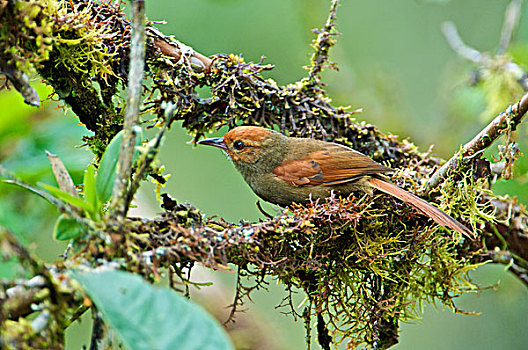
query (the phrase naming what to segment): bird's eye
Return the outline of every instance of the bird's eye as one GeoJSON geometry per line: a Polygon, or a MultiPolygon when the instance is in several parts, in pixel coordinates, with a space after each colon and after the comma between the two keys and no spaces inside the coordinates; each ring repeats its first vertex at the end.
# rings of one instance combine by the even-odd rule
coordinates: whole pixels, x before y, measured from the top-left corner
{"type": "Polygon", "coordinates": [[[245,146],[245,145],[242,141],[238,140],[233,143],[233,145],[234,149],[239,151],[243,149],[245,146]]]}

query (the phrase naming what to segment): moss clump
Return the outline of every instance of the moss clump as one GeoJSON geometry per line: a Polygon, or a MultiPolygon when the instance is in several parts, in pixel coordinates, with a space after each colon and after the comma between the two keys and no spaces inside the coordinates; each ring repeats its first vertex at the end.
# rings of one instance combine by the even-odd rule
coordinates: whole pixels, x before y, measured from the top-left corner
{"type": "Polygon", "coordinates": [[[119,107],[122,103],[118,95],[119,85],[126,77],[122,76],[121,71],[126,68],[126,52],[129,36],[129,28],[123,20],[119,3],[101,3],[81,1],[17,0],[3,2],[0,6],[0,49],[3,53],[0,59],[26,74],[35,70],[54,88],[54,92],[68,104],[87,128],[96,133],[97,137],[85,137],[84,141],[88,144],[96,155],[100,156],[109,141],[121,129],[122,113],[119,107]]]}
{"type": "Polygon", "coordinates": [[[17,0],[15,1],[2,1],[0,4],[0,57],[8,64],[16,67],[16,69],[28,74],[32,72],[32,68],[48,60],[54,44],[54,30],[57,7],[57,2],[53,1],[25,0],[17,0]]]}

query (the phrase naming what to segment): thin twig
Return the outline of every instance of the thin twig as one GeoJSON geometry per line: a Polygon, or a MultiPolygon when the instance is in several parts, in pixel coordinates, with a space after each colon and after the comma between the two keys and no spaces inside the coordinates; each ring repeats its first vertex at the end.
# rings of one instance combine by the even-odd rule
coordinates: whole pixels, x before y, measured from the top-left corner
{"type": "MultiPolygon", "coordinates": [[[[0,227],[0,246],[3,247],[3,254],[7,256],[6,251],[10,254],[14,254],[20,262],[24,264],[30,268],[31,272],[35,275],[39,275],[44,273],[48,271],[44,263],[39,260],[28,251],[15,235],[9,230],[1,226],[0,227]]],[[[45,275],[49,277],[48,273],[45,275]]]]}
{"type": "Polygon", "coordinates": [[[42,198],[46,200],[56,207],[61,212],[66,213],[70,215],[75,217],[77,215],[73,212],[69,206],[67,206],[60,200],[48,193],[20,180],[13,175],[8,172],[0,165],[0,177],[6,178],[6,180],[2,180],[3,182],[13,184],[19,186],[28,190],[36,194],[42,198]]]}
{"type": "Polygon", "coordinates": [[[126,212],[130,204],[144,177],[150,166],[155,159],[159,151],[165,132],[167,131],[173,120],[175,115],[175,107],[172,103],[165,107],[165,123],[152,142],[147,145],[147,149],[138,161],[138,168],[134,177],[131,182],[129,190],[127,194],[126,207],[126,212]]]}
{"type": "Polygon", "coordinates": [[[106,335],[106,327],[102,318],[98,311],[94,310],[94,318],[90,346],[90,350],[97,350],[105,347],[101,345],[106,335]]]}
{"type": "Polygon", "coordinates": [[[515,264],[514,264],[509,267],[509,270],[513,273],[526,285],[528,285],[528,271],[525,269],[515,264]]]}
{"type": "Polygon", "coordinates": [[[3,180],[3,182],[13,184],[19,186],[28,190],[36,194],[46,200],[57,208],[59,212],[64,213],[75,219],[77,221],[84,224],[88,227],[92,227],[91,226],[88,221],[84,218],[80,216],[77,210],[75,210],[73,206],[66,205],[63,201],[55,197],[47,192],[37,188],[17,178],[0,165],[0,176],[5,178],[8,180],[3,180]]]}
{"type": "Polygon", "coordinates": [[[237,309],[241,302],[242,296],[242,288],[240,280],[240,266],[237,266],[236,282],[235,289],[235,294],[233,302],[229,307],[231,308],[230,313],[227,319],[223,324],[224,327],[228,326],[228,324],[232,322],[234,323],[235,321],[235,316],[237,309]]]}
{"type": "MultiPolygon", "coordinates": [[[[37,284],[39,289],[47,288],[51,299],[56,306],[61,307],[64,300],[64,296],[57,292],[55,288],[54,279],[50,271],[43,262],[29,252],[12,232],[0,226],[0,245],[4,251],[16,256],[17,258],[23,265],[28,266],[34,275],[43,277],[39,278],[37,284]]],[[[63,316],[56,308],[52,313],[55,320],[58,324],[62,324],[63,316]]],[[[3,309],[6,305],[5,302],[0,304],[3,309]]],[[[1,311],[0,319],[2,318],[4,310],[0,310],[1,311]]],[[[48,320],[44,316],[41,320],[42,321],[48,320]]],[[[31,300],[24,300],[25,304],[31,300]]],[[[39,321],[39,328],[43,323],[39,321]]],[[[20,307],[21,300],[19,300],[18,302],[20,307]]],[[[39,294],[40,293],[36,293],[35,297],[39,294]]]]}
{"type": "Polygon", "coordinates": [[[172,57],[177,61],[184,55],[189,55],[192,69],[198,72],[207,71],[212,67],[213,60],[198,52],[186,45],[178,41],[171,37],[167,36],[162,33],[155,27],[146,27],[146,36],[153,39],[154,46],[160,50],[165,55],[172,57]]]}
{"type": "Polygon", "coordinates": [[[314,48],[314,52],[311,58],[311,64],[309,68],[308,80],[314,84],[319,84],[319,79],[318,74],[322,71],[324,63],[328,60],[330,47],[333,45],[333,41],[332,36],[338,35],[338,33],[332,33],[332,29],[334,28],[339,0],[332,0],[328,17],[326,22],[323,28],[320,32],[313,46],[314,48]]]}
{"type": "Polygon", "coordinates": [[[520,265],[525,262],[524,259],[512,253],[508,250],[503,250],[499,251],[496,250],[488,252],[493,262],[500,264],[507,265],[507,269],[516,275],[524,284],[528,286],[528,270],[524,267],[520,265]]]}
{"type": "Polygon", "coordinates": [[[307,350],[311,350],[311,335],[312,331],[311,324],[311,318],[312,302],[310,298],[308,298],[308,305],[304,307],[303,313],[305,333],[306,333],[306,338],[305,338],[307,350]]]}
{"type": "Polygon", "coordinates": [[[439,184],[445,177],[450,169],[454,169],[458,166],[458,162],[460,158],[471,156],[489,147],[502,133],[508,129],[514,130],[528,111],[528,92],[515,104],[510,106],[502,112],[469,142],[462,147],[461,151],[458,152],[433,174],[425,186],[424,191],[426,193],[439,184]]]}
{"type": "Polygon", "coordinates": [[[483,54],[479,51],[465,44],[462,40],[459,35],[456,27],[454,23],[450,21],[446,21],[441,25],[442,32],[451,48],[460,56],[464,58],[477,64],[484,64],[489,58],[483,54]]]}
{"type": "Polygon", "coordinates": [[[499,56],[505,53],[510,43],[512,37],[513,31],[519,22],[522,4],[522,0],[512,0],[505,10],[505,17],[500,39],[499,44],[496,51],[499,56]]]}
{"type": "Polygon", "coordinates": [[[22,95],[26,104],[36,107],[40,107],[40,100],[38,94],[34,88],[29,84],[29,78],[27,74],[17,69],[15,65],[7,63],[3,58],[0,58],[0,73],[4,74],[6,77],[20,94],[22,95]]]}
{"type": "Polygon", "coordinates": [[[265,217],[269,219],[273,218],[273,216],[265,211],[262,207],[259,200],[257,200],[256,205],[259,210],[265,217]]]}
{"type": "Polygon", "coordinates": [[[128,85],[127,100],[123,130],[123,138],[121,146],[117,168],[117,174],[114,186],[112,198],[112,203],[109,213],[114,224],[121,225],[126,214],[128,185],[131,174],[131,169],[135,143],[135,137],[133,129],[138,119],[142,93],[142,84],[144,73],[145,41],[145,4],[144,0],[134,0],[132,8],[132,33],[130,49],[130,66],[128,78],[128,85]]]}
{"type": "Polygon", "coordinates": [[[317,316],[317,323],[318,341],[322,349],[326,350],[330,350],[331,348],[332,338],[329,332],[323,317],[322,313],[318,313],[317,316]]]}
{"type": "Polygon", "coordinates": [[[68,327],[76,321],[82,316],[86,313],[85,312],[89,310],[89,306],[83,304],[79,306],[73,313],[65,322],[65,327],[68,327]]]}

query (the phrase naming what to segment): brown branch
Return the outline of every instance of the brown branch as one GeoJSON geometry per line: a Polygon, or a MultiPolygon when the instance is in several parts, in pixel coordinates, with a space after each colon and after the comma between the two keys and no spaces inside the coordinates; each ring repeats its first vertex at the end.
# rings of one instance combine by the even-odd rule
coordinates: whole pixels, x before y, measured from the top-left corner
{"type": "Polygon", "coordinates": [[[154,46],[163,54],[170,57],[173,57],[175,61],[179,61],[182,56],[190,56],[191,63],[197,72],[209,71],[213,62],[213,60],[195,51],[190,47],[176,40],[172,37],[167,36],[162,33],[155,27],[146,27],[146,35],[153,40],[154,46]]]}
{"type": "MultiPolygon", "coordinates": [[[[52,275],[44,263],[34,256],[24,247],[13,233],[6,229],[0,226],[0,249],[4,258],[8,258],[15,257],[23,265],[27,266],[35,277],[26,282],[18,283],[12,288],[5,291],[6,297],[0,304],[0,324],[7,319],[15,319],[28,313],[31,309],[30,307],[32,303],[37,301],[38,291],[44,288],[49,289],[51,298],[58,304],[60,298],[55,288],[52,275]]],[[[58,322],[62,315],[54,314],[58,322]]]]}
{"type": "Polygon", "coordinates": [[[20,94],[22,95],[26,104],[36,107],[40,107],[40,100],[38,94],[34,88],[29,84],[29,78],[27,74],[17,69],[16,66],[8,63],[0,56],[0,73],[5,75],[6,77],[20,94]]]}
{"type": "Polygon", "coordinates": [[[427,193],[437,186],[447,175],[449,171],[457,168],[459,164],[459,160],[473,156],[486,149],[500,136],[507,130],[515,130],[517,126],[528,111],[528,92],[519,101],[502,112],[469,142],[462,146],[461,150],[452,157],[440,168],[434,173],[424,187],[424,192],[427,193]]]}
{"type": "Polygon", "coordinates": [[[487,253],[491,258],[494,263],[497,263],[507,265],[509,270],[514,274],[528,287],[528,263],[523,259],[517,256],[513,256],[512,252],[509,251],[499,250],[488,251],[487,253]],[[519,264],[515,262],[521,260],[525,267],[519,265],[519,264]]]}
{"type": "Polygon", "coordinates": [[[25,281],[5,290],[5,297],[0,299],[0,323],[7,319],[14,320],[34,312],[31,307],[32,304],[36,304],[38,301],[37,294],[46,287],[45,281],[42,276],[38,275],[27,281],[25,281]]]}
{"type": "Polygon", "coordinates": [[[40,261],[27,250],[13,233],[4,227],[0,226],[0,246],[3,258],[9,258],[15,256],[23,264],[29,267],[31,272],[35,275],[39,275],[44,273],[48,276],[50,275],[44,265],[44,263],[40,261]]]}

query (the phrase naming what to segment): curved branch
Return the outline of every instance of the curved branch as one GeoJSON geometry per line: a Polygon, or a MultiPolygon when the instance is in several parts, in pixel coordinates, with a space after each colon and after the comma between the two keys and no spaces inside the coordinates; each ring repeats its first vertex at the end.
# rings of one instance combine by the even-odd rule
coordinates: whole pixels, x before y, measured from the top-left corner
{"type": "Polygon", "coordinates": [[[466,59],[474,63],[479,64],[484,64],[489,58],[478,50],[474,49],[469,46],[465,44],[459,35],[456,27],[454,23],[449,21],[447,21],[442,24],[441,28],[444,35],[447,41],[450,46],[457,54],[466,59]]]}
{"type": "Polygon", "coordinates": [[[163,54],[167,56],[172,57],[175,61],[179,61],[181,57],[187,55],[191,57],[191,63],[197,72],[209,71],[213,62],[213,60],[196,51],[190,47],[176,40],[172,37],[167,36],[162,33],[155,27],[146,27],[146,35],[153,40],[154,46],[163,54]]]}

